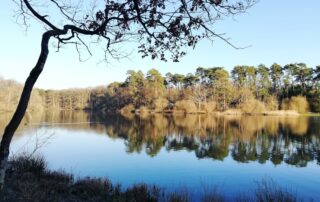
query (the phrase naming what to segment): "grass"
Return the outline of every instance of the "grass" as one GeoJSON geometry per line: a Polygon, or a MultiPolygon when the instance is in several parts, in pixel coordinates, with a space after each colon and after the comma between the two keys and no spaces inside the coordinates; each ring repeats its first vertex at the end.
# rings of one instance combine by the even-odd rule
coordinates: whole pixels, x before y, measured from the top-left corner
{"type": "Polygon", "coordinates": [[[305,116],[316,117],[320,116],[320,113],[308,112],[310,113],[301,113],[300,116],[305,116]]]}
{"type": "MultiPolygon", "coordinates": [[[[7,170],[5,187],[0,196],[0,201],[27,201],[25,202],[56,201],[63,202],[68,201],[76,202],[81,201],[92,202],[101,201],[120,202],[124,201],[137,202],[152,201],[185,202],[192,201],[215,202],[222,202],[227,201],[226,197],[220,193],[217,188],[206,188],[199,199],[192,198],[192,191],[187,189],[183,189],[172,192],[166,190],[158,187],[142,184],[137,184],[122,190],[121,185],[112,183],[107,179],[86,178],[75,180],[72,175],[61,171],[51,171],[47,169],[45,160],[41,157],[21,156],[10,160],[10,164],[7,170]]],[[[245,202],[249,201],[268,202],[290,202],[303,201],[298,199],[297,194],[290,190],[281,188],[271,180],[263,180],[257,183],[254,193],[249,195],[243,194],[234,197],[234,201],[245,202]]]]}

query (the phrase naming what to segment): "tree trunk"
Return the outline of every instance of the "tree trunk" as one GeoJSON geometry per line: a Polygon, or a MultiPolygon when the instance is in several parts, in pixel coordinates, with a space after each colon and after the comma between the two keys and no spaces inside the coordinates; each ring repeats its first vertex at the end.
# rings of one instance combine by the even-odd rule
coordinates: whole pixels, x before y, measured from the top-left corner
{"type": "Polygon", "coordinates": [[[12,138],[14,134],[21,122],[21,121],[25,114],[29,101],[33,87],[44,67],[49,52],[48,47],[49,40],[51,36],[53,36],[55,32],[52,30],[45,32],[42,37],[41,46],[41,52],[37,62],[35,66],[31,71],[28,77],[25,82],[25,83],[18,105],[14,114],[10,121],[6,127],[4,133],[2,137],[0,148],[0,189],[2,190],[4,186],[5,173],[7,166],[7,162],[9,154],[10,145],[12,138]]]}

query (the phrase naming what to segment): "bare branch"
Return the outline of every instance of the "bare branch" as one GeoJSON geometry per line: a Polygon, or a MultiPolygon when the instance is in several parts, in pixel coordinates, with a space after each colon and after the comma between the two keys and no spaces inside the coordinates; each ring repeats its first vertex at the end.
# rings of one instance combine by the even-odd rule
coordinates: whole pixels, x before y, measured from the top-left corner
{"type": "Polygon", "coordinates": [[[39,13],[35,11],[31,5],[30,4],[28,0],[23,0],[23,1],[27,7],[31,12],[34,16],[47,25],[52,29],[55,30],[59,29],[50,22],[46,19],[46,16],[43,16],[39,15],[39,13]]]}

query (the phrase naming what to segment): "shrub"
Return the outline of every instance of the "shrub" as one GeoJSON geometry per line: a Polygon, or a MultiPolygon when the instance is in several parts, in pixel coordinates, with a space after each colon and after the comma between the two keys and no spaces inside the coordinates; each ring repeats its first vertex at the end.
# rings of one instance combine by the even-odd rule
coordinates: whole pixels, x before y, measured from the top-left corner
{"type": "Polygon", "coordinates": [[[72,193],[80,198],[84,199],[89,198],[94,198],[98,196],[103,196],[106,198],[108,195],[108,193],[112,192],[113,187],[112,183],[108,180],[98,179],[92,178],[94,179],[88,178],[83,178],[85,179],[81,179],[75,182],[72,187],[72,193]]]}
{"type": "Polygon", "coordinates": [[[208,101],[210,102],[202,103],[201,106],[201,110],[206,111],[204,112],[210,113],[214,112],[216,108],[216,102],[212,101],[208,101]]]}
{"type": "Polygon", "coordinates": [[[239,104],[238,108],[242,110],[244,113],[249,114],[262,114],[266,112],[266,108],[264,104],[262,102],[255,99],[250,99],[246,101],[245,101],[240,104],[239,104]]]}
{"type": "Polygon", "coordinates": [[[23,155],[21,156],[20,156],[11,160],[13,167],[12,165],[12,169],[19,173],[22,172],[30,172],[39,174],[43,173],[46,169],[47,168],[47,164],[43,157],[41,156],[35,156],[23,155]]]}
{"type": "Polygon", "coordinates": [[[282,109],[285,110],[294,110],[300,113],[304,113],[309,111],[309,106],[308,102],[306,98],[302,96],[294,96],[289,99],[291,100],[287,100],[287,99],[282,101],[282,109]]]}
{"type": "Polygon", "coordinates": [[[309,103],[311,111],[319,113],[320,111],[320,95],[318,95],[314,93],[314,97],[309,100],[309,103]]]}
{"type": "Polygon", "coordinates": [[[167,107],[169,103],[167,99],[163,98],[159,98],[155,100],[154,100],[153,104],[153,108],[155,111],[156,112],[161,112],[167,107]]]}
{"type": "Polygon", "coordinates": [[[273,111],[278,110],[278,103],[277,99],[273,96],[269,96],[271,97],[266,98],[264,102],[265,106],[268,111],[273,111]]]}
{"type": "Polygon", "coordinates": [[[147,201],[154,202],[159,201],[159,196],[160,198],[161,193],[160,189],[155,186],[150,186],[143,184],[137,184],[127,189],[123,195],[124,195],[124,201],[147,201]]]}
{"type": "Polygon", "coordinates": [[[182,101],[177,101],[175,104],[174,111],[177,112],[181,111],[185,113],[197,113],[198,109],[196,105],[193,101],[189,100],[180,100],[182,101]]]}
{"type": "Polygon", "coordinates": [[[289,110],[289,106],[290,100],[288,99],[284,99],[283,101],[282,99],[281,105],[281,109],[284,110],[289,110]]]}

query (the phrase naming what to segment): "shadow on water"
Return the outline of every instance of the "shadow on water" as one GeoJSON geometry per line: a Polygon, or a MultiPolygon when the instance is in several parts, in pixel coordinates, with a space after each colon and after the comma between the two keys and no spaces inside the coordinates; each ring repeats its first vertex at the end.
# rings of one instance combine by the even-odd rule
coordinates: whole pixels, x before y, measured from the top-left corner
{"type": "MultiPolygon", "coordinates": [[[[57,125],[66,129],[84,131],[93,131],[98,134],[105,135],[115,139],[119,138],[124,140],[127,152],[131,153],[136,152],[145,152],[151,156],[155,156],[163,148],[169,151],[174,150],[186,150],[194,152],[197,158],[209,158],[222,161],[229,155],[237,162],[247,163],[251,161],[256,161],[263,164],[270,160],[275,166],[283,162],[299,167],[307,166],[308,162],[315,161],[320,165],[320,130],[319,117],[279,117],[257,116],[224,116],[194,115],[180,116],[156,114],[144,116],[132,115],[126,117],[119,115],[106,116],[82,111],[48,111],[45,113],[35,113],[27,114],[24,119],[19,130],[27,130],[39,126],[54,127],[57,125]]],[[[0,117],[0,129],[3,130],[5,123],[11,117],[7,115],[0,117]]],[[[23,134],[18,131],[17,136],[23,134]]]]}

